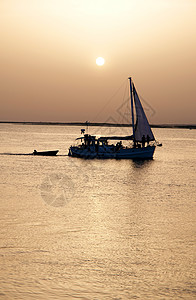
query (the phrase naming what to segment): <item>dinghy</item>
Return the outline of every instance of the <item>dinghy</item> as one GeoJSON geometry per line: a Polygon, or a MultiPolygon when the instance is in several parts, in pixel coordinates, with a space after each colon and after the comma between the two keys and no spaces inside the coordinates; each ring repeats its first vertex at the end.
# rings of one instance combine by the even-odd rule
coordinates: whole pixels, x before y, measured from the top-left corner
{"type": "Polygon", "coordinates": [[[46,151],[40,151],[42,152],[34,150],[33,155],[48,156],[56,156],[56,155],[59,151],[60,150],[46,151]]]}

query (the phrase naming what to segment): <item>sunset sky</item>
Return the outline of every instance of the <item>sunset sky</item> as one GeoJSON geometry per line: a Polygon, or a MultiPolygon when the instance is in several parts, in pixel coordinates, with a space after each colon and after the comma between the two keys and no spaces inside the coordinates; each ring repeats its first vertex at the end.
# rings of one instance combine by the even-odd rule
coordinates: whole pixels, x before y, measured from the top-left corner
{"type": "Polygon", "coordinates": [[[88,121],[103,122],[110,119],[119,122],[118,109],[126,99],[125,93],[127,78],[131,75],[139,93],[145,101],[145,105],[149,113],[149,119],[152,124],[165,123],[189,123],[196,124],[196,0],[26,0],[0,0],[0,121],[54,121],[63,122],[88,121]],[[101,66],[96,65],[96,57],[101,57],[105,58],[105,64],[101,66]]]}

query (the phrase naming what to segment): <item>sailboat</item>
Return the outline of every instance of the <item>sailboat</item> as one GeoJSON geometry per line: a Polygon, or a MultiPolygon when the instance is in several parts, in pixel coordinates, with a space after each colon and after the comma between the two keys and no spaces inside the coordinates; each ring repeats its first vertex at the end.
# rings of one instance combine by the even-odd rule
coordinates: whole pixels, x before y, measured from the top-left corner
{"type": "Polygon", "coordinates": [[[73,157],[84,158],[90,158],[88,159],[97,158],[122,159],[152,159],[157,144],[156,143],[155,138],[143,108],[137,92],[131,77],[129,77],[130,89],[131,110],[132,118],[132,135],[128,136],[103,136],[97,137],[93,135],[86,134],[84,129],[81,130],[82,136],[76,139],[76,140],[80,142],[78,146],[70,146],[68,155],[73,157]],[[126,141],[130,142],[128,146],[123,145],[123,141],[126,141]],[[136,119],[135,121],[134,114],[134,109],[135,107],[136,119]],[[116,141],[118,142],[115,145],[110,143],[116,141]]]}

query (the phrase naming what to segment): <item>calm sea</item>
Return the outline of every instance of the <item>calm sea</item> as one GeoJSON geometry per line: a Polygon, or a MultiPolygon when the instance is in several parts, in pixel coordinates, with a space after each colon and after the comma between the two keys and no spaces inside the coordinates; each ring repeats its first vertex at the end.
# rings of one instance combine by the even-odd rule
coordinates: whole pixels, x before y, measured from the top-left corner
{"type": "MultiPolygon", "coordinates": [[[[195,229],[196,213],[195,207],[196,197],[196,130],[178,129],[153,129],[157,138],[164,146],[156,149],[154,159],[150,161],[112,160],[82,160],[66,156],[69,146],[80,133],[80,127],[47,126],[0,124],[0,208],[1,212],[0,227],[0,299],[92,299],[96,300],[109,299],[117,300],[124,299],[196,299],[195,261],[196,257],[195,229]],[[59,155],[55,157],[38,157],[24,154],[32,153],[34,149],[39,150],[52,150],[59,149],[59,155]]],[[[89,132],[96,134],[122,134],[121,128],[96,128],[90,127],[89,132]]]]}

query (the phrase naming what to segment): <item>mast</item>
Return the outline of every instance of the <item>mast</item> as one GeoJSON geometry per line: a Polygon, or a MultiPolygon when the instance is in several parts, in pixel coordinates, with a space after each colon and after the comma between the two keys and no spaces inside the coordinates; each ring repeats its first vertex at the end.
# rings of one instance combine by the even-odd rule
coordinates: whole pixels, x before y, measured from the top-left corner
{"type": "Polygon", "coordinates": [[[130,85],[130,90],[131,104],[132,119],[133,136],[133,140],[135,143],[135,132],[134,121],[134,117],[133,102],[133,96],[132,85],[132,81],[131,77],[129,77],[130,85]]]}

